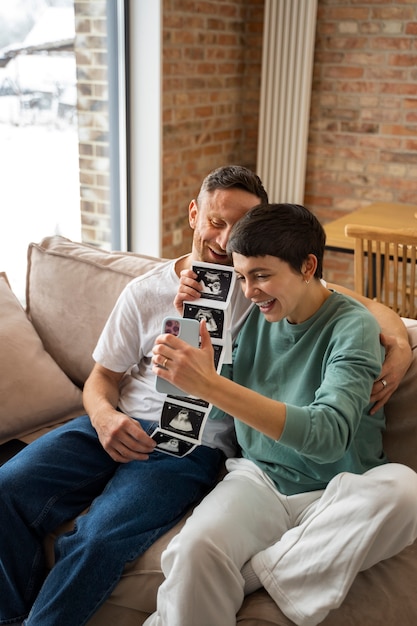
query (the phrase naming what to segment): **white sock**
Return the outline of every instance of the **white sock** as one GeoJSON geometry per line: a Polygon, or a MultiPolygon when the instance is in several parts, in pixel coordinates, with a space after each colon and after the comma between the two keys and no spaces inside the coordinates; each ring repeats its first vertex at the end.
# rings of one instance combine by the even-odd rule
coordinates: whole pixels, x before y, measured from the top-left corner
{"type": "Polygon", "coordinates": [[[251,562],[249,559],[244,565],[241,570],[241,573],[244,579],[245,583],[244,588],[244,592],[245,596],[253,592],[262,587],[262,583],[260,581],[251,564],[251,562]]]}

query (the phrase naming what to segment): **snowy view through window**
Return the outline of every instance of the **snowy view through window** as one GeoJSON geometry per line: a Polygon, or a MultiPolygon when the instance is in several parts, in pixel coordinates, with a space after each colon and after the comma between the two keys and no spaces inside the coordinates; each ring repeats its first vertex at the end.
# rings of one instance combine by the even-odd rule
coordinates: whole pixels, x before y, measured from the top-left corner
{"type": "Polygon", "coordinates": [[[74,12],[72,0],[15,0],[0,3],[0,156],[1,192],[0,271],[5,271],[14,292],[20,300],[24,300],[27,246],[32,241],[38,242],[47,235],[60,234],[77,241],[81,238],[76,100],[76,72],[74,51],[74,12]]]}

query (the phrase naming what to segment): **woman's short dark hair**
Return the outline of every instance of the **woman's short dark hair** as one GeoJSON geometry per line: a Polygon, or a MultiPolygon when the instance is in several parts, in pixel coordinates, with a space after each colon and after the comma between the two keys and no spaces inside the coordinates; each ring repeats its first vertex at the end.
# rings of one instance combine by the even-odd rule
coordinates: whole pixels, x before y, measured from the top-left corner
{"type": "Polygon", "coordinates": [[[268,197],[261,180],[254,172],[244,166],[236,165],[221,166],[209,173],[203,181],[199,193],[199,197],[207,192],[210,193],[220,189],[229,189],[234,188],[241,189],[258,197],[261,203],[268,203],[268,197]]]}
{"type": "Polygon", "coordinates": [[[317,267],[314,278],[322,279],[323,265],[323,259],[326,237],[323,227],[311,211],[303,206],[295,204],[283,203],[281,204],[260,204],[249,211],[233,226],[226,249],[229,254],[236,252],[246,257],[275,256],[288,263],[297,273],[301,273],[303,263],[310,253],[317,257],[317,267]]]}

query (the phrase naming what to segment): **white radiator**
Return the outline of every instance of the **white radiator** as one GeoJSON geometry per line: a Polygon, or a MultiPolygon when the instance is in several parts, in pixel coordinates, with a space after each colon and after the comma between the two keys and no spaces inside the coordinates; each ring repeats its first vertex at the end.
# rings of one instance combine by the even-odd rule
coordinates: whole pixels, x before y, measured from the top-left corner
{"type": "Polygon", "coordinates": [[[267,191],[271,202],[290,202],[303,204],[304,196],[309,119],[317,9],[317,0],[265,0],[261,95],[258,142],[257,171],[267,191]]]}

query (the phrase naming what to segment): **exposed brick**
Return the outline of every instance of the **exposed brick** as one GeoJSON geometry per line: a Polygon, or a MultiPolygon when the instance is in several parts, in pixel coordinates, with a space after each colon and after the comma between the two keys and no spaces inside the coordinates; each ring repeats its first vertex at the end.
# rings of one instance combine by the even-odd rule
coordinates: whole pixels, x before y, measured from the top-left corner
{"type": "Polygon", "coordinates": [[[381,127],[381,134],[390,135],[394,135],[398,136],[401,135],[406,136],[410,136],[414,137],[417,136],[417,125],[387,125],[383,124],[381,127]]]}
{"type": "Polygon", "coordinates": [[[333,21],[344,24],[368,19],[370,15],[370,10],[364,1],[364,6],[346,6],[346,2],[344,6],[334,6],[334,3],[327,0],[323,1],[319,0],[318,7],[318,16],[319,20],[333,21]]]}
{"type": "MultiPolygon", "coordinates": [[[[364,108],[361,112],[361,116],[362,120],[372,120],[375,122],[388,121],[393,122],[397,122],[401,120],[403,115],[402,111],[397,108],[390,108],[381,106],[376,108],[364,108]]],[[[375,128],[379,131],[379,126],[375,128]]],[[[366,132],[366,129],[363,131],[366,132]]]]}
{"type": "Polygon", "coordinates": [[[362,34],[376,34],[382,32],[383,28],[383,24],[374,22],[363,22],[359,24],[359,32],[362,34]]]}
{"type": "Polygon", "coordinates": [[[410,50],[412,46],[412,41],[410,38],[398,37],[375,37],[370,40],[371,45],[373,49],[385,50],[410,50]]]}
{"type": "Polygon", "coordinates": [[[400,66],[415,67],[417,64],[417,55],[413,54],[395,54],[397,55],[391,54],[393,55],[389,55],[388,61],[390,65],[400,66]]]}
{"type": "MultiPolygon", "coordinates": [[[[323,221],[335,219],[375,200],[415,202],[417,173],[417,8],[415,0],[350,0],[318,0],[318,8],[305,191],[305,201],[323,221]]],[[[261,73],[264,0],[162,0],[163,29],[162,124],[162,217],[164,224],[163,256],[173,256],[189,251],[192,237],[187,218],[188,203],[197,193],[202,179],[210,169],[228,162],[242,163],[256,170],[256,159],[261,73]],[[182,246],[173,247],[172,232],[179,228],[183,231],[182,246]]],[[[75,0],[76,9],[80,136],[80,169],[83,236],[86,240],[107,245],[110,231],[108,191],[108,135],[105,0],[75,0]]],[[[352,255],[329,253],[325,262],[327,279],[352,287],[352,255]]]]}
{"type": "Polygon", "coordinates": [[[372,53],[364,51],[362,52],[347,53],[345,56],[345,62],[349,64],[355,65],[362,68],[370,66],[374,66],[381,65],[385,64],[386,60],[386,55],[378,53],[372,53]]]}
{"type": "Polygon", "coordinates": [[[323,75],[328,78],[337,78],[345,80],[348,80],[352,78],[361,78],[364,73],[364,67],[337,66],[331,66],[326,69],[323,75]]]}
{"type": "Polygon", "coordinates": [[[375,6],[371,11],[372,19],[379,20],[388,20],[407,21],[413,19],[415,16],[415,12],[414,7],[402,5],[399,3],[394,4],[388,0],[382,0],[377,4],[380,6],[375,6]]]}
{"type": "Polygon", "coordinates": [[[403,109],[404,108],[409,109],[417,109],[417,98],[404,98],[402,102],[403,109]]]}
{"type": "Polygon", "coordinates": [[[417,33],[417,22],[414,22],[406,24],[405,31],[406,34],[409,35],[416,35],[417,33]]]}
{"type": "Polygon", "coordinates": [[[378,66],[380,67],[368,67],[366,68],[364,76],[367,81],[373,82],[402,81],[406,81],[407,77],[406,70],[390,67],[383,65],[378,66]]]}
{"type": "MultiPolygon", "coordinates": [[[[347,3],[330,0],[318,0],[318,17],[314,64],[314,79],[311,103],[310,126],[306,178],[306,202],[324,222],[339,217],[334,211],[341,210],[348,213],[374,200],[405,202],[415,202],[415,183],[417,172],[417,146],[416,133],[417,111],[417,61],[416,56],[417,8],[415,2],[382,0],[357,0],[347,3]],[[333,67],[363,69],[362,80],[333,71],[333,67]]],[[[331,279],[349,286],[353,270],[344,266],[339,257],[331,253],[331,279]]]]}

